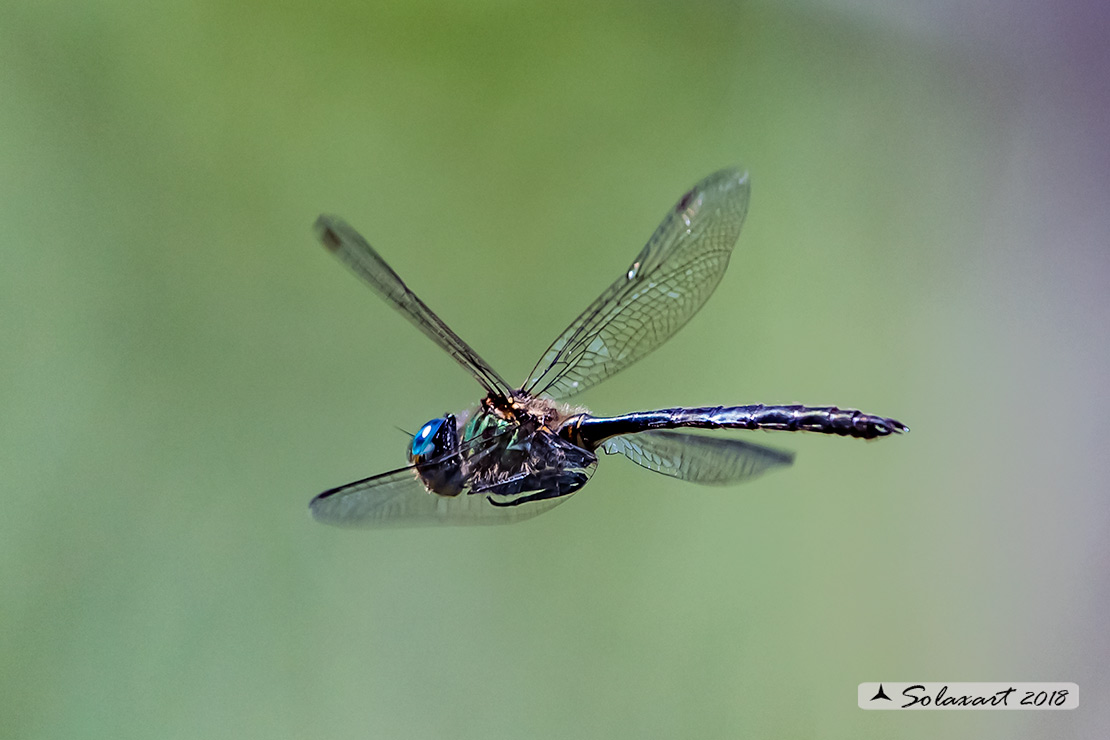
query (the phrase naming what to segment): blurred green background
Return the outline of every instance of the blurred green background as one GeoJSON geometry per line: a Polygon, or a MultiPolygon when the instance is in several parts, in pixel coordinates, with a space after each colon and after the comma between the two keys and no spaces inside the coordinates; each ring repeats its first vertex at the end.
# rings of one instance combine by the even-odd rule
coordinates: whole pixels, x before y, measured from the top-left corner
{"type": "Polygon", "coordinates": [[[1085,4],[798,2],[781,5],[714,2],[301,4],[191,1],[5,4],[0,31],[0,471],[0,738],[737,738],[1094,738],[1110,734],[1108,359],[1110,315],[1110,165],[1105,6],[1085,4]],[[521,380],[551,339],[626,266],[673,202],[702,175],[737,161],[752,171],[753,205],[729,273],[701,314],[662,350],[579,399],[599,413],[710,403],[797,402],[851,406],[904,420],[913,434],[872,444],[793,434],[751,438],[798,452],[795,466],[734,489],[700,489],[606,458],[588,487],[554,512],[514,527],[342,532],[311,521],[306,503],[317,491],[401,464],[408,429],[479,399],[474,381],[318,247],[309,229],[319,211],[339,213],[361,230],[420,295],[509,380],[521,380]],[[872,680],[1077,681],[1082,705],[1074,712],[864,712],[856,707],[856,684],[872,680]]]}

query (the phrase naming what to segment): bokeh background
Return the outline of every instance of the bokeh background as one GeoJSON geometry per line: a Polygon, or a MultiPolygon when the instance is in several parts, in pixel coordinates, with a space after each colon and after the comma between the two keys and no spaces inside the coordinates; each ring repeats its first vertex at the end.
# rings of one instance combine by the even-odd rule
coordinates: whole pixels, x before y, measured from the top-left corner
{"type": "Polygon", "coordinates": [[[1093,738],[1110,736],[1110,460],[1107,444],[1110,295],[1110,114],[1107,5],[1095,2],[653,2],[542,4],[505,2],[281,3],[176,1],[4,3],[0,36],[0,736],[7,738],[737,738],[1093,738]],[[474,381],[318,247],[309,229],[319,211],[339,213],[361,229],[427,302],[509,379],[522,379],[552,337],[625,267],[678,196],[704,174],[738,161],[753,173],[752,209],[729,273],[701,314],[662,350],[580,399],[598,412],[713,403],[797,402],[851,406],[905,420],[910,436],[873,443],[791,434],[753,438],[798,452],[796,465],[739,488],[706,490],[650,474],[620,459],[605,459],[588,487],[550,514],[514,527],[348,532],[313,523],[305,505],[316,491],[398,465],[409,429],[479,398],[474,381]],[[1077,681],[1082,705],[1073,712],[866,712],[856,708],[856,684],[872,680],[1077,681]]]}

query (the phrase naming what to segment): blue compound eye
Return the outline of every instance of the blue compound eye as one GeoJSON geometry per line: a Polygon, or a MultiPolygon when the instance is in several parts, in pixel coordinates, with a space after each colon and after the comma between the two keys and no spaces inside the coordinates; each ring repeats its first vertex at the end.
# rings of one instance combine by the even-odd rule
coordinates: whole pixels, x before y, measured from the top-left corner
{"type": "Polygon", "coordinates": [[[445,418],[436,418],[426,423],[413,438],[410,453],[411,458],[418,461],[429,457],[435,454],[438,442],[437,435],[445,422],[445,418]]]}

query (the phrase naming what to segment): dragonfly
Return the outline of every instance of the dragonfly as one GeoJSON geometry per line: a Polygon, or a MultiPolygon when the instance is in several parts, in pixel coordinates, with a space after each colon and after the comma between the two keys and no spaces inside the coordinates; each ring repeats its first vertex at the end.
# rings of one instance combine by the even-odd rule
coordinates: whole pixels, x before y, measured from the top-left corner
{"type": "Polygon", "coordinates": [[[408,465],[322,492],[309,503],[313,518],[325,524],[369,527],[515,523],[541,514],[565,501],[587,483],[598,464],[598,454],[621,455],[648,470],[693,483],[724,485],[746,481],[772,469],[792,464],[794,454],[747,441],[687,431],[724,429],[805,431],[872,440],[909,431],[901,422],[851,409],[794,405],[755,405],[669,408],[604,417],[565,403],[567,399],[603,381],[658,348],[696,314],[722,279],[748,210],[751,184],[746,169],[730,168],[711,174],[681,196],[629,267],[554,340],[520,387],[511,386],[405,284],[360,234],[337,216],[320,215],[313,229],[323,245],[473,376],[486,393],[477,405],[457,414],[446,413],[423,424],[407,444],[408,465]]]}

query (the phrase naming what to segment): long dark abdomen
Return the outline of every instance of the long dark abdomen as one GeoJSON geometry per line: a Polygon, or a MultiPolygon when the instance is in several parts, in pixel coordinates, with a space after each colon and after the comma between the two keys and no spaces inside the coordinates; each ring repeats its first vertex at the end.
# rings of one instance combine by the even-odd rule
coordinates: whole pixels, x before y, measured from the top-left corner
{"type": "Polygon", "coordinates": [[[865,439],[872,439],[909,431],[906,426],[893,419],[867,414],[857,410],[832,407],[810,407],[798,405],[757,405],[726,407],[676,408],[632,413],[614,417],[595,417],[585,414],[571,417],[560,428],[560,435],[592,450],[609,437],[640,432],[653,429],[697,428],[710,429],[757,429],[816,432],[865,439]]]}

